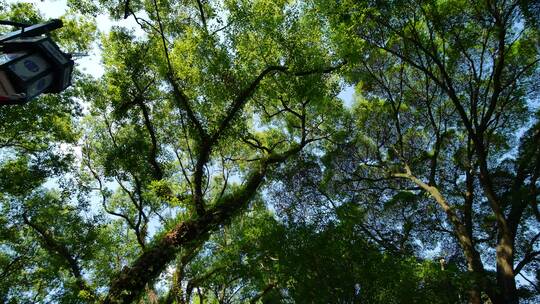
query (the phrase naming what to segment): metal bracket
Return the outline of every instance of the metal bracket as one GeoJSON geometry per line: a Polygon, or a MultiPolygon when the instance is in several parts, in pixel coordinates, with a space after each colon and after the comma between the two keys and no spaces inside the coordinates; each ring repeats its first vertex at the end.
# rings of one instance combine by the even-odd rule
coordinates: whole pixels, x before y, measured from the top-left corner
{"type": "Polygon", "coordinates": [[[1,37],[0,38],[0,44],[9,40],[18,38],[22,37],[26,37],[37,36],[48,33],[56,29],[63,27],[62,21],[58,19],[54,19],[47,22],[29,26],[28,27],[24,27],[19,30],[8,33],[1,37]]]}

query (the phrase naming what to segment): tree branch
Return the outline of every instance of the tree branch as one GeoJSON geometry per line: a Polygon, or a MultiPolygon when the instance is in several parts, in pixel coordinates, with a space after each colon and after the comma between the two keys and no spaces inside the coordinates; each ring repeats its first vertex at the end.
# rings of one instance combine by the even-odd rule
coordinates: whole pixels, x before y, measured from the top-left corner
{"type": "Polygon", "coordinates": [[[61,258],[70,270],[71,274],[75,277],[76,281],[76,285],[79,291],[84,291],[88,292],[92,299],[96,299],[95,292],[91,289],[89,287],[82,275],[81,269],[76,258],[72,256],[67,247],[63,244],[59,242],[53,237],[49,231],[44,229],[38,225],[34,223],[24,214],[22,215],[24,223],[34,230],[41,238],[43,242],[45,249],[61,258]]]}
{"type": "Polygon", "coordinates": [[[175,257],[179,249],[194,243],[201,243],[205,241],[210,233],[218,229],[222,225],[230,221],[235,214],[246,208],[248,203],[256,193],[258,188],[263,182],[265,176],[270,166],[284,161],[289,157],[299,152],[303,146],[298,145],[283,153],[270,155],[251,172],[242,188],[230,194],[226,195],[216,203],[214,207],[203,215],[199,217],[179,223],[150,247],[147,247],[143,254],[129,267],[125,267],[111,283],[109,293],[103,303],[129,303],[138,298],[148,282],[156,278],[175,257]]]}
{"type": "Polygon", "coordinates": [[[198,7],[200,14],[201,21],[205,30],[206,32],[207,30],[207,24],[205,14],[203,9],[203,5],[201,1],[202,0],[197,0],[198,7]]]}

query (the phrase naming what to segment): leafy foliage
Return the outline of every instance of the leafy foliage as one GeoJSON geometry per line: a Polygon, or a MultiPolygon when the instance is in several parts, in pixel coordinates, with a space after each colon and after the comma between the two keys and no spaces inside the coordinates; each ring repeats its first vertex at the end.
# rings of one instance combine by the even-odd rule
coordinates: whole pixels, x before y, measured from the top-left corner
{"type": "MultiPolygon", "coordinates": [[[[66,51],[83,52],[98,44],[102,50],[103,76],[96,79],[77,71],[72,86],[60,95],[44,95],[22,106],[0,108],[0,300],[9,303],[130,303],[514,303],[538,300],[539,224],[540,131],[538,120],[538,5],[533,1],[421,1],[147,0],[115,1],[67,1],[70,11],[63,19],[65,27],[52,35],[66,51]],[[95,22],[98,14],[117,21],[125,19],[136,24],[140,32],[114,25],[108,33],[97,33],[95,22]],[[337,97],[345,85],[355,88],[351,105],[337,97]]],[[[1,18],[28,23],[43,21],[42,15],[29,3],[1,3],[1,18]]]]}

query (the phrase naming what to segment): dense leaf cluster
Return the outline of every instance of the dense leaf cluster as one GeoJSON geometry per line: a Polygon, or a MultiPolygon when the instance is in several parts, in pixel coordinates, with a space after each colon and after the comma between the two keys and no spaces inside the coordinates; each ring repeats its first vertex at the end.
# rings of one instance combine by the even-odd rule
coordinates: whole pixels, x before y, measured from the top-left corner
{"type": "MultiPolygon", "coordinates": [[[[0,301],[9,303],[512,303],[537,301],[540,297],[540,211],[538,206],[540,175],[540,125],[538,121],[540,22],[538,1],[484,1],[450,0],[402,1],[171,0],[69,1],[63,28],[53,36],[69,52],[101,48],[104,76],[95,78],[76,71],[72,87],[58,95],[46,95],[22,106],[0,108],[0,301]],[[96,17],[130,21],[138,30],[114,25],[108,33],[96,32],[96,17]],[[337,96],[347,89],[355,91],[345,102],[337,96]]],[[[0,2],[1,18],[30,24],[44,20],[33,4],[0,2]]]]}

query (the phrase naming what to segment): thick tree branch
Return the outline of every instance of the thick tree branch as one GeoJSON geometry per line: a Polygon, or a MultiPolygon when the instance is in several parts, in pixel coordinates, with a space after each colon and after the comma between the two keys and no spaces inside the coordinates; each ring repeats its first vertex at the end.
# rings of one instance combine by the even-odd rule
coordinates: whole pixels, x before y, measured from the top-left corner
{"type": "Polygon", "coordinates": [[[129,267],[124,268],[110,285],[110,289],[104,303],[129,303],[139,297],[147,283],[156,278],[175,257],[179,249],[194,243],[201,243],[205,241],[210,233],[218,229],[222,225],[231,220],[233,216],[245,208],[263,181],[267,171],[271,165],[285,161],[289,157],[301,151],[302,146],[298,145],[283,153],[270,155],[253,170],[246,180],[243,187],[233,193],[226,195],[216,203],[214,207],[203,215],[193,219],[182,222],[175,226],[151,247],[147,247],[144,253],[129,267]]]}
{"type": "Polygon", "coordinates": [[[284,66],[270,66],[266,68],[238,94],[226,111],[224,118],[220,122],[215,132],[208,138],[202,138],[199,143],[198,153],[198,157],[193,178],[193,182],[195,190],[194,197],[194,203],[198,214],[201,215],[205,213],[205,208],[203,199],[202,182],[204,171],[204,167],[209,160],[214,145],[220,140],[224,133],[230,126],[235,117],[239,115],[243,107],[254,93],[263,79],[267,76],[276,72],[280,72],[295,76],[305,76],[314,74],[329,73],[342,67],[346,63],[342,63],[336,66],[324,68],[307,70],[303,71],[290,72],[288,67],[284,66]]]}
{"type": "Polygon", "coordinates": [[[157,160],[158,148],[158,144],[157,139],[154,128],[151,122],[150,117],[147,106],[141,101],[140,101],[139,105],[141,108],[143,114],[144,120],[145,125],[149,133],[151,140],[151,148],[149,157],[149,161],[153,169],[153,175],[156,180],[161,180],[163,177],[163,172],[160,165],[157,160]]]}
{"type": "Polygon", "coordinates": [[[524,255],[524,256],[521,261],[517,264],[514,270],[514,272],[516,275],[520,273],[523,268],[524,267],[529,263],[534,260],[536,256],[540,255],[540,251],[534,251],[535,244],[540,238],[540,233],[537,233],[530,241],[527,250],[524,255]]]}
{"type": "Polygon", "coordinates": [[[254,304],[256,303],[277,286],[276,283],[270,283],[261,291],[252,298],[249,302],[250,304],[254,304]]]}
{"type": "Polygon", "coordinates": [[[393,176],[408,179],[430,194],[444,211],[454,228],[454,232],[466,257],[469,270],[476,276],[477,280],[476,284],[479,284],[485,290],[491,293],[491,288],[486,276],[485,275],[485,271],[479,253],[474,246],[474,242],[470,235],[466,226],[457,215],[454,209],[448,203],[438,188],[428,185],[413,175],[409,167],[405,164],[405,173],[394,173],[393,176]]]}
{"type": "Polygon", "coordinates": [[[207,24],[205,15],[202,2],[200,1],[202,0],[197,0],[197,3],[200,15],[201,21],[205,30],[206,32],[207,30],[207,24]]]}
{"type": "Polygon", "coordinates": [[[170,85],[172,86],[174,99],[177,103],[180,109],[186,112],[189,121],[195,128],[200,138],[206,138],[207,136],[206,132],[201,123],[196,116],[191,107],[189,103],[189,99],[185,93],[180,88],[178,84],[174,75],[174,70],[171,63],[168,49],[167,45],[162,21],[159,12],[159,8],[157,4],[156,0],[153,1],[156,12],[157,19],[159,27],[159,33],[161,38],[168,69],[167,76],[170,85]]]}
{"type": "Polygon", "coordinates": [[[153,169],[153,175],[154,179],[159,180],[163,179],[163,172],[160,165],[157,160],[158,152],[159,147],[156,134],[155,129],[150,118],[150,115],[148,107],[145,103],[144,96],[149,87],[155,83],[154,79],[151,81],[143,88],[140,87],[136,79],[133,79],[133,82],[137,91],[137,95],[134,99],[133,103],[139,106],[142,112],[145,126],[150,136],[151,142],[151,147],[150,152],[148,158],[151,165],[153,169]]]}

